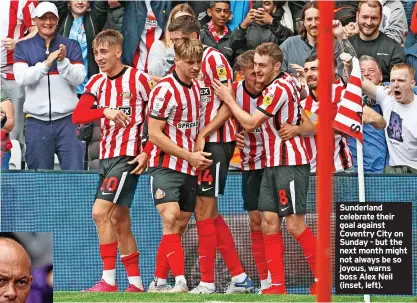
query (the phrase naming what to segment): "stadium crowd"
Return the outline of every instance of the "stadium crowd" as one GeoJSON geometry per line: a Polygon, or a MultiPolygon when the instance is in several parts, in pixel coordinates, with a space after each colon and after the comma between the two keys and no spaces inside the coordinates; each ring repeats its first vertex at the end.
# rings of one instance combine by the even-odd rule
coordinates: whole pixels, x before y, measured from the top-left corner
{"type": "MultiPolygon", "coordinates": [[[[218,248],[232,278],[226,293],[253,292],[254,286],[240,263],[229,227],[218,212],[217,199],[224,191],[230,163],[237,145],[241,165],[244,207],[249,213],[253,255],[261,282],[261,294],[286,294],[283,258],[284,250],[280,224],[285,216],[289,233],[298,241],[315,278],[315,237],[304,221],[309,174],[316,169],[316,143],[315,128],[319,120],[317,45],[320,41],[318,29],[320,19],[317,1],[105,1],[62,1],[2,0],[1,86],[2,130],[1,151],[2,167],[7,169],[13,140],[19,142],[28,169],[53,169],[55,153],[63,170],[83,170],[86,153],[90,170],[99,170],[100,180],[93,209],[103,263],[103,278],[89,291],[117,291],[115,268],[118,249],[129,280],[129,292],[144,292],[140,276],[138,248],[130,227],[130,208],[139,175],[147,168],[151,178],[151,191],[163,224],[163,234],[156,258],[155,278],[147,291],[184,292],[189,290],[184,275],[184,258],[181,237],[193,213],[197,223],[201,281],[190,293],[214,293],[214,260],[218,248]],[[175,277],[175,287],[166,284],[170,269],[175,277]]],[[[376,173],[417,173],[417,121],[412,116],[417,113],[417,98],[414,93],[417,62],[417,1],[381,1],[336,1],[333,29],[335,78],[331,110],[335,116],[347,84],[354,75],[356,56],[362,77],[363,97],[364,171],[376,173]]],[[[334,172],[351,172],[357,169],[356,140],[335,130],[334,139],[334,172]]],[[[309,291],[315,294],[316,281],[309,291]]]]}

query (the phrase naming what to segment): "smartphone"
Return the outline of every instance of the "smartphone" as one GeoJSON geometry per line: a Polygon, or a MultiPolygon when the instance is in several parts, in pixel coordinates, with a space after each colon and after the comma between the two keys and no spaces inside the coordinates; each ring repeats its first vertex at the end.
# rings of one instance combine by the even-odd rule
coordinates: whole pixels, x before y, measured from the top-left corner
{"type": "Polygon", "coordinates": [[[263,8],[263,0],[254,0],[253,2],[252,9],[256,9],[263,8]]]}

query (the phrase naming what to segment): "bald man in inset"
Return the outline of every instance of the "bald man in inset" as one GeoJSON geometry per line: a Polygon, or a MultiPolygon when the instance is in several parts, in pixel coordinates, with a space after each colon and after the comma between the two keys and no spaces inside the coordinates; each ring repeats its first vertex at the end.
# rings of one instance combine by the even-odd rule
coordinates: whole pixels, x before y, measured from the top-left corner
{"type": "Polygon", "coordinates": [[[24,247],[14,240],[7,238],[0,238],[0,302],[11,302],[22,303],[26,302],[30,289],[32,281],[31,270],[31,262],[30,257],[24,248],[24,247]]]}

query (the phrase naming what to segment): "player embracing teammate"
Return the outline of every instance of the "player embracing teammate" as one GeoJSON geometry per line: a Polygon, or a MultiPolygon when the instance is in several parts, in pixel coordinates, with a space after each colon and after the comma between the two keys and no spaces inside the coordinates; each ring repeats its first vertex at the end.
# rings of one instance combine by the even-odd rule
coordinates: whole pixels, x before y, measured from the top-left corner
{"type": "MultiPolygon", "coordinates": [[[[311,231],[305,223],[306,203],[310,170],[309,160],[302,136],[307,136],[314,133],[314,126],[300,107],[300,96],[305,95],[305,91],[297,80],[288,74],[280,71],[283,59],[282,50],[275,44],[271,43],[264,43],[256,48],[256,52],[254,56],[254,67],[257,82],[265,87],[262,92],[262,102],[252,114],[242,109],[235,100],[231,85],[227,86],[215,79],[213,87],[220,100],[226,103],[242,127],[248,132],[252,132],[261,126],[266,154],[266,164],[260,186],[260,192],[258,204],[258,210],[262,212],[262,229],[266,261],[268,269],[271,275],[271,287],[261,290],[262,294],[286,294],[284,267],[284,244],[281,229],[282,219],[286,219],[288,231],[299,243],[314,275],[316,278],[316,239],[311,231]],[[292,137],[287,140],[282,140],[281,136],[292,137]]],[[[315,294],[316,282],[312,286],[310,292],[315,294]]]]}

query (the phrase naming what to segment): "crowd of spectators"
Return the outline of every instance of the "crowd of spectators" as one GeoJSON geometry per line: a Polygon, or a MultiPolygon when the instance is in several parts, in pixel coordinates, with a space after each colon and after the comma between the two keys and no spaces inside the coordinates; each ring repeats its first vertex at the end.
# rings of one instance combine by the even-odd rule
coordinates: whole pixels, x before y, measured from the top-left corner
{"type": "MultiPolygon", "coordinates": [[[[320,19],[317,1],[271,1],[265,0],[243,1],[115,1],[59,1],[47,2],[31,0],[1,0],[1,96],[2,118],[1,143],[2,168],[7,169],[13,139],[19,142],[23,157],[28,169],[54,169],[54,154],[58,156],[61,168],[69,170],[96,169],[99,149],[100,127],[98,123],[78,126],[72,125],[71,116],[88,79],[100,70],[95,60],[91,44],[98,32],[109,28],[119,30],[124,36],[122,60],[124,64],[132,66],[149,73],[156,81],[170,72],[174,64],[174,50],[167,29],[173,19],[183,15],[194,15],[201,24],[200,39],[204,45],[214,47],[223,53],[232,66],[240,54],[266,42],[273,42],[280,46],[284,54],[282,71],[292,73],[296,76],[303,72],[305,60],[316,54],[320,19]],[[87,142],[87,154],[82,140],[87,142]]],[[[390,85],[391,68],[396,64],[409,62],[417,71],[417,1],[381,1],[336,1],[335,18],[342,23],[345,36],[350,43],[335,39],[334,48],[337,75],[342,76],[344,67],[339,55],[353,46],[356,56],[360,58],[362,75],[376,85],[390,85]]],[[[391,169],[387,171],[417,171],[417,123],[407,115],[402,116],[388,108],[390,116],[371,98],[364,96],[364,103],[386,118],[386,130],[375,130],[371,124],[364,128],[364,152],[365,172],[383,172],[387,165],[399,167],[406,166],[411,169],[391,169]],[[390,152],[403,142],[408,147],[408,160],[390,161],[390,152]],[[390,130],[394,128],[399,135],[394,136],[390,130]]],[[[348,139],[349,144],[356,165],[356,149],[352,140],[348,139]]],[[[391,87],[393,94],[400,93],[391,87]]]]}

